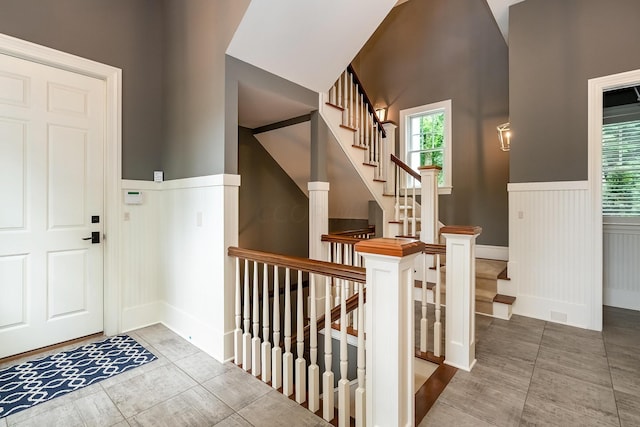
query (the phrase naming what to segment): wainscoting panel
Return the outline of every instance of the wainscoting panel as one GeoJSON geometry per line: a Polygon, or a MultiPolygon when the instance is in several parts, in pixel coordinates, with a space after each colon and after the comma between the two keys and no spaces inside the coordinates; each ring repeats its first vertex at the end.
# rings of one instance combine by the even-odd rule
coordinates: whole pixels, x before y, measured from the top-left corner
{"type": "Polygon", "coordinates": [[[160,271],[163,242],[161,228],[161,222],[163,207],[163,193],[161,184],[147,181],[136,181],[124,180],[122,183],[123,193],[129,190],[141,191],[143,197],[142,204],[136,205],[130,205],[124,204],[124,193],[122,197],[121,240],[122,244],[121,275],[122,321],[122,330],[126,331],[161,321],[159,306],[161,283],[163,277],[160,271]]]}
{"type": "Polygon", "coordinates": [[[627,309],[640,310],[640,225],[631,225],[623,224],[614,225],[604,224],[603,229],[603,246],[604,264],[603,268],[604,278],[604,304],[627,309]]]}
{"type": "Polygon", "coordinates": [[[592,208],[587,182],[554,182],[550,183],[535,183],[509,184],[509,272],[512,282],[517,290],[517,300],[514,306],[514,313],[586,328],[594,328],[591,308],[594,283],[591,272],[591,250],[593,243],[592,208]]]}

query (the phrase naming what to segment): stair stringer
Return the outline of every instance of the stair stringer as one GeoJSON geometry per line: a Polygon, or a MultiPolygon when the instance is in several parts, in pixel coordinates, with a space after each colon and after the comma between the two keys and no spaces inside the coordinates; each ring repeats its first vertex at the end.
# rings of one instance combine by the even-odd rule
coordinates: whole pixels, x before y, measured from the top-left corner
{"type": "Polygon", "coordinates": [[[364,159],[363,150],[358,148],[352,147],[354,140],[354,131],[340,127],[342,123],[342,114],[339,110],[332,107],[328,107],[325,103],[328,99],[327,93],[320,93],[319,98],[319,112],[331,132],[367,188],[383,211],[383,237],[396,237],[390,231],[389,222],[394,216],[394,197],[384,196],[384,183],[373,180],[374,172],[374,168],[363,164],[364,159]]]}

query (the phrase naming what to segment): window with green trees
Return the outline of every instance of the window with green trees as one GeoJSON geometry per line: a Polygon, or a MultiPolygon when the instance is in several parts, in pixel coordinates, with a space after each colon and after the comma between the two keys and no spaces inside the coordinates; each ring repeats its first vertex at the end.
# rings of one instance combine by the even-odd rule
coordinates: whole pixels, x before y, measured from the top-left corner
{"type": "Polygon", "coordinates": [[[404,149],[403,160],[413,169],[418,171],[419,167],[434,165],[443,168],[438,177],[440,193],[448,194],[451,190],[451,100],[445,101],[400,111],[402,145],[404,149]]]}

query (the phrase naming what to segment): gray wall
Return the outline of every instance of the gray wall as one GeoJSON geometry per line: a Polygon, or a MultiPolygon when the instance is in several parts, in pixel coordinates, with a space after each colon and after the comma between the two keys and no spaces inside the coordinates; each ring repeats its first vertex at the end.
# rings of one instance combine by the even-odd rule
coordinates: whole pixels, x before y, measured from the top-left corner
{"type": "Polygon", "coordinates": [[[238,170],[242,180],[239,192],[239,243],[240,247],[308,258],[309,231],[308,226],[308,199],[292,180],[262,146],[249,129],[238,128],[239,142],[238,146],[239,154],[238,170]]]}
{"type": "Polygon", "coordinates": [[[164,47],[166,51],[166,90],[163,161],[166,179],[173,179],[224,173],[236,173],[237,163],[237,142],[230,146],[233,152],[229,154],[225,148],[225,51],[248,5],[250,0],[165,0],[166,14],[166,42],[164,47]],[[225,156],[230,158],[225,165],[225,156]]]}
{"type": "Polygon", "coordinates": [[[587,83],[588,79],[640,68],[638,44],[640,37],[640,2],[633,0],[604,1],[600,0],[529,0],[510,7],[509,44],[510,68],[510,112],[513,135],[510,170],[511,182],[530,182],[586,180],[588,173],[587,108],[587,83]]]}
{"type": "Polygon", "coordinates": [[[163,60],[164,38],[163,28],[164,8],[155,0],[2,0],[0,7],[0,32],[12,36],[123,69],[123,178],[153,180],[153,170],[161,168],[162,112],[164,98],[163,75],[163,60]]]}
{"type": "Polygon", "coordinates": [[[484,227],[477,243],[508,246],[508,204],[506,187],[508,182],[509,154],[499,150],[495,126],[508,120],[508,53],[506,44],[485,1],[471,0],[413,0],[394,8],[356,57],[353,64],[374,104],[389,106],[389,119],[398,122],[400,110],[452,98],[453,178],[453,194],[440,197],[440,218],[446,224],[466,224],[484,227]]]}

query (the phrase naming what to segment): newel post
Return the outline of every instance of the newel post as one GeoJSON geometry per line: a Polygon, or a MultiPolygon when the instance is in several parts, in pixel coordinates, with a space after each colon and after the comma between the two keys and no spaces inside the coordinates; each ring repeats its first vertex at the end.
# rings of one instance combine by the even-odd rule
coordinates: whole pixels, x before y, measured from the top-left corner
{"type": "Polygon", "coordinates": [[[441,169],[439,166],[421,166],[419,169],[421,177],[421,225],[420,240],[431,245],[437,243],[439,218],[438,217],[438,176],[441,169]]]}
{"type": "Polygon", "coordinates": [[[414,358],[413,266],[415,257],[423,250],[424,244],[418,240],[395,238],[379,238],[360,242],[354,247],[365,259],[367,296],[365,316],[366,346],[366,426],[412,426],[414,422],[413,362],[414,358]]]}
{"type": "Polygon", "coordinates": [[[442,234],[446,239],[446,257],[447,261],[446,276],[446,302],[445,363],[466,371],[470,371],[476,362],[475,353],[475,242],[482,229],[474,226],[446,226],[441,229],[442,234]]]}

